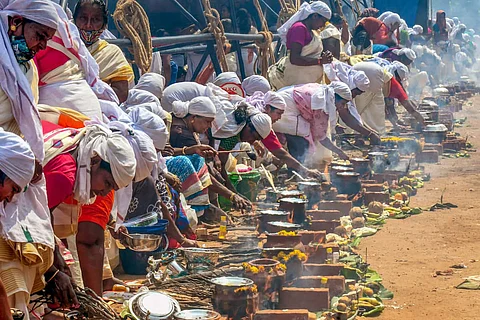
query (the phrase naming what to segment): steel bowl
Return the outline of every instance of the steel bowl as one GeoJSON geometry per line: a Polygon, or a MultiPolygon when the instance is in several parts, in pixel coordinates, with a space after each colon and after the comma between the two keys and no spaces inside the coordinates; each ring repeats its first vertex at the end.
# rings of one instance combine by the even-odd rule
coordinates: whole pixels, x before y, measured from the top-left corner
{"type": "Polygon", "coordinates": [[[124,239],[127,245],[131,250],[139,252],[149,252],[154,251],[158,249],[162,241],[162,236],[158,235],[150,234],[131,234],[124,239]]]}
{"type": "Polygon", "coordinates": [[[209,310],[199,309],[193,309],[191,310],[185,310],[175,314],[175,316],[174,314],[175,320],[217,320],[221,318],[221,315],[217,312],[209,310]]]}
{"type": "Polygon", "coordinates": [[[173,319],[173,315],[181,311],[179,302],[164,293],[147,291],[139,293],[129,300],[128,304],[129,312],[137,319],[164,320],[169,320],[173,319]]]}
{"type": "Polygon", "coordinates": [[[187,263],[187,269],[191,272],[197,272],[202,271],[209,270],[213,269],[218,262],[219,258],[220,252],[216,250],[207,248],[182,248],[181,251],[183,252],[185,259],[187,263]]]}

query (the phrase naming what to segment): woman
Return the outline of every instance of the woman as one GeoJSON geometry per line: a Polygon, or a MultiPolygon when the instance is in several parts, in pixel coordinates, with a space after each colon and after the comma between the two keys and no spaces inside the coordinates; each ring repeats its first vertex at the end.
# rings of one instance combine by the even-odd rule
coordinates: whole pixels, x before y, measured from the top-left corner
{"type": "MultiPolygon", "coordinates": [[[[89,125],[79,130],[61,127],[44,121],[43,126],[44,131],[48,132],[45,136],[45,149],[46,155],[44,171],[46,178],[48,205],[51,211],[64,202],[72,203],[81,206],[94,203],[95,196],[107,197],[112,190],[118,190],[130,184],[135,175],[136,164],[135,155],[128,141],[119,134],[114,134],[102,125],[89,125]]],[[[63,277],[66,270],[64,266],[52,266],[49,271],[53,277],[63,277]]],[[[98,263],[103,265],[103,260],[99,259],[98,263]]],[[[92,278],[96,274],[90,274],[92,278]]]]}
{"type": "MultiPolygon", "coordinates": [[[[325,51],[330,51],[335,59],[340,59],[340,55],[342,44],[341,45],[342,34],[338,28],[333,24],[333,21],[336,21],[338,24],[338,20],[341,19],[339,15],[335,13],[332,17],[329,22],[327,22],[325,26],[320,33],[320,36],[322,40],[322,44],[325,51]]],[[[348,32],[348,25],[347,30],[348,32]]]]}
{"type": "Polygon", "coordinates": [[[271,88],[270,84],[266,78],[260,75],[253,75],[244,79],[241,86],[247,96],[252,96],[255,92],[259,91],[263,93],[266,93],[271,90],[271,88]]]}
{"type": "Polygon", "coordinates": [[[209,98],[203,97],[198,97],[188,102],[175,102],[173,109],[173,119],[172,128],[170,136],[170,143],[174,150],[174,157],[166,161],[168,170],[179,177],[182,182],[182,191],[186,198],[189,205],[196,210],[198,215],[210,205],[208,191],[220,194],[233,202],[234,207],[242,209],[246,207],[250,204],[237,194],[227,189],[213,176],[209,174],[209,170],[205,164],[204,158],[212,158],[216,155],[216,151],[208,145],[201,144],[198,134],[205,133],[211,126],[217,114],[215,106],[209,98]]]}
{"type": "MultiPolygon", "coordinates": [[[[58,16],[54,2],[39,0],[18,0],[7,4],[7,1],[0,2],[0,31],[1,35],[0,84],[0,128],[23,137],[29,145],[36,159],[35,172],[29,182],[26,192],[18,194],[13,202],[4,202],[3,208],[4,213],[0,215],[0,225],[3,232],[0,238],[0,279],[4,284],[10,306],[22,310],[28,320],[28,306],[31,293],[42,290],[45,285],[44,275],[53,262],[53,253],[55,247],[45,191],[45,182],[41,173],[41,164],[44,158],[41,125],[36,105],[38,75],[32,59],[37,53],[46,48],[48,40],[52,38],[58,26],[58,16]],[[28,233],[23,232],[28,228],[28,233]]],[[[58,277],[49,282],[63,288],[64,284],[70,283],[69,279],[58,277]]],[[[56,290],[56,297],[62,296],[61,290],[56,290]]],[[[74,304],[79,302],[73,297],[74,304]]]]}
{"type": "Polygon", "coordinates": [[[401,27],[408,28],[405,22],[398,14],[391,12],[387,11],[377,18],[384,23],[388,30],[388,36],[391,38],[384,42],[382,41],[373,43],[380,44],[384,44],[390,46],[399,45],[398,38],[398,32],[401,27]]]}
{"type": "Polygon", "coordinates": [[[199,84],[195,82],[181,82],[170,85],[166,88],[161,99],[161,104],[164,109],[168,112],[172,112],[173,104],[175,101],[179,101],[186,102],[191,100],[196,97],[201,96],[205,96],[206,86],[199,84]]]}
{"type": "Polygon", "coordinates": [[[449,29],[447,25],[446,16],[446,12],[442,10],[438,10],[436,14],[436,22],[433,26],[433,36],[434,44],[436,44],[442,41],[448,41],[449,37],[449,29]]]}
{"type": "Polygon", "coordinates": [[[343,159],[348,159],[348,156],[340,149],[333,144],[328,134],[328,129],[332,130],[337,125],[337,111],[342,119],[351,117],[346,105],[348,101],[352,101],[352,95],[348,86],[340,82],[334,81],[329,85],[314,84],[316,83],[285,88],[280,93],[287,103],[287,108],[284,117],[274,125],[274,131],[285,134],[289,151],[299,162],[304,163],[309,152],[313,150],[314,143],[318,142],[329,150],[337,154],[343,159]]]}
{"type": "Polygon", "coordinates": [[[368,91],[361,95],[355,98],[355,103],[358,111],[366,125],[373,129],[381,135],[385,134],[385,122],[386,118],[385,103],[384,97],[398,99],[407,110],[410,113],[421,123],[424,121],[421,115],[415,109],[414,105],[408,100],[408,96],[402,86],[387,69],[372,61],[368,62],[363,62],[355,64],[353,68],[358,71],[364,71],[370,81],[370,86],[368,91]]]}
{"type": "Polygon", "coordinates": [[[100,79],[110,85],[118,96],[120,102],[126,101],[129,87],[133,86],[134,77],[133,70],[119,47],[99,38],[107,26],[108,20],[108,12],[106,7],[106,3],[102,0],[82,0],[77,2],[73,14],[74,21],[79,30],[82,40],[97,63],[100,71],[99,75],[100,79]]]}
{"type": "Polygon", "coordinates": [[[321,1],[315,1],[310,4],[306,2],[302,4],[298,12],[293,15],[287,22],[278,29],[279,34],[283,44],[285,44],[290,53],[268,69],[268,78],[273,88],[278,89],[291,85],[307,83],[322,82],[323,65],[331,62],[333,57],[330,52],[324,51],[320,35],[317,30],[325,26],[326,22],[331,18],[331,11],[329,7],[321,1]]]}
{"type": "MultiPolygon", "coordinates": [[[[5,215],[4,208],[4,204],[11,202],[15,194],[21,193],[25,189],[32,179],[35,172],[35,157],[28,144],[17,135],[13,133],[7,132],[0,128],[0,205],[0,215],[5,215]]],[[[14,299],[9,299],[0,277],[0,319],[11,319],[9,301],[10,300],[15,303],[14,299]]],[[[8,288],[13,285],[9,282],[13,279],[5,279],[8,288]]],[[[5,254],[0,247],[0,257],[5,254]]],[[[27,304],[29,299],[25,296],[27,304]]],[[[25,312],[24,308],[22,311],[25,312]]]]}
{"type": "Polygon", "coordinates": [[[387,60],[391,62],[396,61],[400,62],[406,66],[408,67],[409,66],[413,63],[416,58],[416,54],[415,53],[412,49],[406,48],[391,48],[387,50],[378,55],[379,58],[382,58],[387,60]]]}
{"type": "MultiPolygon", "coordinates": [[[[272,119],[266,114],[262,113],[257,109],[243,100],[235,105],[224,106],[223,110],[225,114],[222,121],[222,117],[216,117],[209,134],[210,140],[220,140],[218,150],[227,151],[232,150],[239,142],[246,142],[252,145],[257,141],[267,138],[272,130],[272,119]]],[[[228,154],[220,154],[219,158],[221,162],[221,173],[223,178],[226,182],[226,186],[232,191],[236,191],[228,177],[226,166],[228,159],[228,154]]]]}
{"type": "MultiPolygon", "coordinates": [[[[395,29],[391,29],[382,21],[376,18],[368,17],[360,20],[352,31],[352,54],[356,55],[361,54],[372,54],[373,50],[372,46],[375,44],[391,46],[396,44],[392,39],[395,29]]],[[[391,28],[398,28],[401,19],[398,19],[398,23],[393,23],[391,28]]],[[[392,20],[397,16],[393,16],[392,20]]]]}

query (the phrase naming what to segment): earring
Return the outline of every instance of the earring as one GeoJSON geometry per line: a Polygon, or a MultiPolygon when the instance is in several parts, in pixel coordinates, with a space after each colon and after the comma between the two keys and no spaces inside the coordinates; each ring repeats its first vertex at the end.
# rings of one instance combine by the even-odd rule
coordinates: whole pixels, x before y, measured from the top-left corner
{"type": "Polygon", "coordinates": [[[17,29],[18,28],[14,25],[13,24],[10,28],[12,32],[15,32],[17,29]]]}

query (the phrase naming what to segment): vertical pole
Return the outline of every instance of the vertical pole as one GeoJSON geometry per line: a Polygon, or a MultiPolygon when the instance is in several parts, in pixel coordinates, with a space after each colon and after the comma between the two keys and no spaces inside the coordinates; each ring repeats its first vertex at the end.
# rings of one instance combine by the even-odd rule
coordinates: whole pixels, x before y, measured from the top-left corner
{"type": "Polygon", "coordinates": [[[209,52],[207,49],[203,54],[201,59],[199,63],[195,69],[191,79],[190,81],[193,82],[195,81],[198,75],[202,69],[203,66],[209,54],[209,52]]]}
{"type": "Polygon", "coordinates": [[[210,55],[211,60],[216,74],[218,75],[218,74],[222,73],[222,70],[219,62],[218,59],[214,44],[214,40],[210,40],[207,44],[207,49],[210,55]]]}
{"type": "MultiPolygon", "coordinates": [[[[240,69],[240,73],[242,80],[246,77],[245,71],[245,67],[242,54],[242,51],[238,40],[234,40],[233,42],[232,40],[232,46],[235,51],[236,51],[238,66],[240,69]]],[[[239,33],[236,14],[234,7],[234,0],[229,0],[230,12],[231,17],[232,21],[232,26],[235,33],[239,33]]]]}

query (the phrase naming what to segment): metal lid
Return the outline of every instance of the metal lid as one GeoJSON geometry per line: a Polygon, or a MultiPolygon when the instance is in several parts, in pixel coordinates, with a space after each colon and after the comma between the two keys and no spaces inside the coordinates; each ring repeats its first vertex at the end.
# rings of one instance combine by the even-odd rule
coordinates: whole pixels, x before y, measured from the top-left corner
{"type": "Polygon", "coordinates": [[[215,311],[199,309],[194,309],[190,310],[186,310],[176,313],[174,316],[176,320],[215,320],[220,319],[221,315],[215,311]]]}
{"type": "Polygon", "coordinates": [[[301,228],[302,226],[298,224],[295,224],[287,222],[275,221],[271,221],[273,222],[268,222],[269,225],[277,226],[277,227],[294,228],[301,228]]]}
{"type": "Polygon", "coordinates": [[[130,300],[130,312],[135,316],[140,319],[144,319],[149,314],[149,319],[156,320],[162,320],[167,319],[177,312],[181,310],[179,306],[177,301],[165,294],[158,292],[146,292],[137,295],[130,300]]]}
{"type": "Polygon", "coordinates": [[[284,198],[280,199],[280,202],[295,203],[307,203],[308,201],[309,200],[298,198],[284,198]]]}
{"type": "Polygon", "coordinates": [[[219,277],[211,280],[212,284],[233,287],[240,287],[253,285],[254,283],[253,281],[247,278],[237,277],[219,277]]]}
{"type": "Polygon", "coordinates": [[[261,215],[273,215],[282,216],[289,215],[289,212],[276,210],[262,210],[264,211],[260,211],[261,215]]]}

